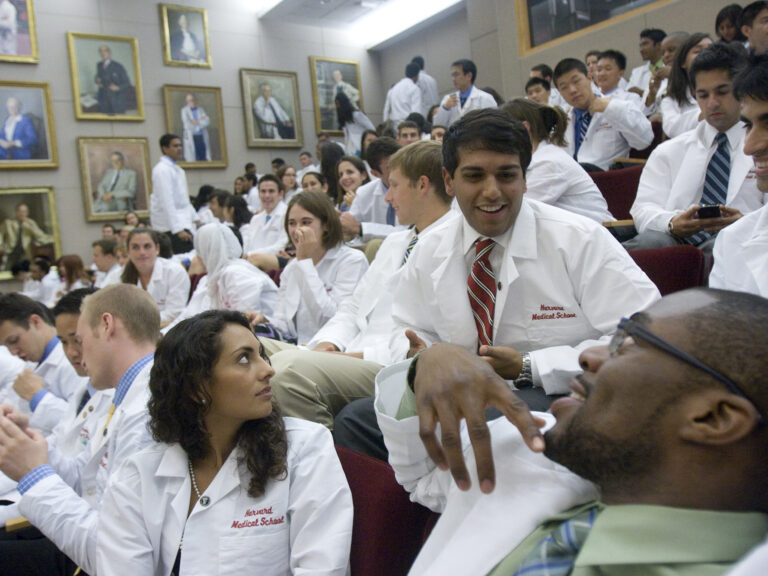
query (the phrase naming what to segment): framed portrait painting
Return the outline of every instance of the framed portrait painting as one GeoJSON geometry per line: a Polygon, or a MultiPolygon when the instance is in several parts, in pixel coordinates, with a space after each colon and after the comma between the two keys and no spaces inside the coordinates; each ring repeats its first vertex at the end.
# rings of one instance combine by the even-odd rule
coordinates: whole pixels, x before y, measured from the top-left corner
{"type": "Polygon", "coordinates": [[[57,219],[53,187],[32,187],[28,188],[0,188],[0,279],[10,279],[13,266],[26,260],[30,261],[39,256],[45,256],[53,263],[61,254],[61,244],[57,219]]]}
{"type": "Polygon", "coordinates": [[[33,0],[0,0],[0,62],[31,63],[39,63],[34,11],[33,0]]]}
{"type": "Polygon", "coordinates": [[[179,85],[163,85],[163,91],[167,132],[180,135],[183,143],[183,161],[178,164],[185,168],[206,168],[219,167],[223,168],[227,166],[227,155],[221,94],[221,89],[216,87],[187,86],[179,85]]]}
{"type": "Polygon", "coordinates": [[[68,32],[67,36],[76,119],[83,120],[144,121],[144,106],[140,72],[138,43],[136,38],[75,33],[68,32]]]}
{"type": "Polygon", "coordinates": [[[151,191],[151,173],[148,142],[146,138],[97,138],[79,137],[78,141],[83,195],[86,217],[87,221],[109,221],[122,219],[127,212],[135,212],[139,218],[147,218],[149,214],[149,198],[151,191]]]}
{"type": "Polygon", "coordinates": [[[315,127],[317,132],[323,131],[335,135],[343,135],[342,131],[338,124],[334,99],[336,93],[342,91],[356,108],[362,109],[363,105],[359,66],[359,62],[310,56],[310,67],[315,118],[315,127]]]}
{"type": "Polygon", "coordinates": [[[297,76],[295,72],[284,72],[265,70],[240,69],[240,75],[246,131],[246,142],[248,147],[301,147],[303,143],[303,134],[301,122],[297,76]]]}
{"type": "Polygon", "coordinates": [[[207,10],[175,5],[159,4],[162,26],[164,59],[165,65],[205,68],[211,68],[212,64],[208,33],[207,10]]]}
{"type": "Polygon", "coordinates": [[[58,166],[57,145],[49,85],[45,83],[0,81],[0,170],[9,169],[54,168],[58,166]]]}

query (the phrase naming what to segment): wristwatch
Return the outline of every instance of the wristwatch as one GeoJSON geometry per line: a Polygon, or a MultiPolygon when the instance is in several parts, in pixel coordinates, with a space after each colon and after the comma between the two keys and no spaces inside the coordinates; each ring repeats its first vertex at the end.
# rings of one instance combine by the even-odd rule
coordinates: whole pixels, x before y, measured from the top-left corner
{"type": "Polygon", "coordinates": [[[533,386],[532,367],[530,353],[526,352],[522,354],[522,367],[519,374],[514,382],[516,388],[524,388],[533,386]]]}
{"type": "Polygon", "coordinates": [[[411,390],[415,395],[415,389],[414,389],[416,373],[417,362],[421,352],[417,352],[413,357],[408,369],[406,378],[407,384],[411,390]]]}

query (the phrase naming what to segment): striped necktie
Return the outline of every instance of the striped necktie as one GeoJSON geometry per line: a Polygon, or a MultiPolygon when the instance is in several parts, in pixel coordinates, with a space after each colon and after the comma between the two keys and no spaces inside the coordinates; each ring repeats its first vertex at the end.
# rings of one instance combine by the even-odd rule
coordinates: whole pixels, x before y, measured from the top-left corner
{"type": "Polygon", "coordinates": [[[471,271],[468,280],[468,295],[478,334],[479,345],[493,345],[493,331],[496,291],[496,279],[490,261],[490,252],[496,244],[492,239],[485,239],[476,241],[476,251],[471,271]]]}
{"type": "Polygon", "coordinates": [[[583,545],[593,525],[599,511],[597,507],[592,507],[557,526],[550,535],[542,539],[527,557],[523,561],[512,576],[565,576],[571,572],[577,556],[583,545]]]}
{"type": "MultiPolygon", "coordinates": [[[[730,154],[726,133],[719,132],[715,140],[717,147],[708,165],[700,205],[722,205],[726,204],[730,172],[730,154]]],[[[698,245],[713,237],[713,234],[706,232],[699,232],[685,239],[687,244],[698,245]]]]}
{"type": "Polygon", "coordinates": [[[577,127],[577,135],[575,144],[574,149],[574,159],[576,159],[581,146],[586,136],[592,117],[589,111],[585,110],[580,119],[579,123],[577,127]]]}
{"type": "Polygon", "coordinates": [[[408,260],[409,256],[418,241],[418,234],[414,234],[414,237],[410,241],[404,253],[402,261],[401,266],[405,265],[408,260]]]}

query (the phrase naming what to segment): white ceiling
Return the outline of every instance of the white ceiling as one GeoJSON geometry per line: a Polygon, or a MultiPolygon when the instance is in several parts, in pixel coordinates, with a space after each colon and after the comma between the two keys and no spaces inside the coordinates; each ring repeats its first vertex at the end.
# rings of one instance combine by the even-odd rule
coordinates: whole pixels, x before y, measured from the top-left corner
{"type": "Polygon", "coordinates": [[[312,25],[330,28],[345,28],[361,18],[368,15],[391,0],[283,0],[262,16],[262,19],[275,19],[290,23],[312,25]]]}

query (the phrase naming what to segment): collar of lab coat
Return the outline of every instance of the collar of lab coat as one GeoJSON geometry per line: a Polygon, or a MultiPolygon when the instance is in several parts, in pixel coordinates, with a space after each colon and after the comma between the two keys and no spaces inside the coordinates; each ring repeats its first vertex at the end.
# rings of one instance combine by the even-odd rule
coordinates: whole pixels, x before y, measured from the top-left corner
{"type": "MultiPolygon", "coordinates": [[[[747,175],[754,165],[751,157],[744,155],[742,150],[746,127],[740,120],[726,132],[730,154],[730,172],[726,203],[731,205],[741,189],[747,175]]],[[[685,160],[690,158],[690,166],[701,165],[700,179],[688,178],[682,185],[696,185],[696,190],[691,192],[691,196],[697,203],[700,196],[707,164],[711,158],[710,151],[714,152],[715,138],[718,131],[706,122],[702,120],[695,130],[697,146],[692,146],[686,151],[682,162],[688,164],[685,160]]]]}
{"type": "MultiPolygon", "coordinates": [[[[733,158],[734,152],[742,149],[743,142],[746,128],[742,121],[738,121],[730,128],[725,132],[728,142],[731,158],[733,158]]],[[[703,128],[699,134],[701,144],[708,150],[716,146],[715,141],[718,131],[707,122],[702,120],[703,128]]]]}

